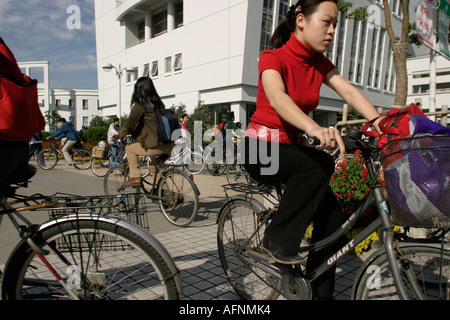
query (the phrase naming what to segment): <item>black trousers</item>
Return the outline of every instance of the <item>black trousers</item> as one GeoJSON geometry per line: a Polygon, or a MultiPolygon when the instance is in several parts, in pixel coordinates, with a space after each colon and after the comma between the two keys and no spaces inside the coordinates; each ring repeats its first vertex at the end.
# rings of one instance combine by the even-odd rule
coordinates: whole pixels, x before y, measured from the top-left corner
{"type": "Polygon", "coordinates": [[[29,157],[29,142],[20,142],[0,141],[0,185],[7,182],[12,178],[16,176],[21,174],[26,167],[28,163],[29,157]]]}
{"type": "MultiPolygon", "coordinates": [[[[340,209],[335,196],[329,186],[330,178],[334,171],[334,162],[330,155],[317,149],[289,144],[273,144],[251,138],[245,138],[245,168],[251,176],[262,182],[270,183],[285,182],[286,186],[277,213],[266,230],[265,236],[285,250],[294,254],[298,253],[304,234],[310,223],[314,221],[312,242],[320,241],[335,231],[343,222],[345,217],[340,209]],[[270,174],[264,173],[265,168],[270,174]]],[[[335,267],[326,272],[312,283],[315,295],[322,298],[330,298],[334,291],[334,285],[335,267]]],[[[310,252],[308,256],[307,273],[315,269],[340,247],[341,240],[329,248],[315,252],[310,252]]]]}

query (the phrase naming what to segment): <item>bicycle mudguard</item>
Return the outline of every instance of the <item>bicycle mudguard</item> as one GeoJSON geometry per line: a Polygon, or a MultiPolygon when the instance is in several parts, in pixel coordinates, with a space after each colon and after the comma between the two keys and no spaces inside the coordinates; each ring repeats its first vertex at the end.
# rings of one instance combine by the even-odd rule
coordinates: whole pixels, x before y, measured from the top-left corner
{"type": "Polygon", "coordinates": [[[155,236],[139,226],[131,223],[129,221],[114,217],[102,215],[80,214],[72,215],[65,216],[56,220],[50,220],[44,223],[40,226],[39,231],[43,231],[45,229],[66,221],[93,220],[99,221],[107,223],[111,223],[124,228],[138,235],[147,242],[159,253],[166,264],[169,268],[172,275],[175,281],[178,293],[182,293],[183,288],[179,270],[173,260],[173,259],[167,250],[163,245],[155,236]]]}
{"type": "MultiPolygon", "coordinates": [[[[376,270],[368,270],[368,268],[372,263],[376,259],[381,256],[386,254],[386,249],[383,244],[380,248],[373,253],[366,259],[362,263],[355,277],[355,281],[352,290],[351,296],[351,300],[355,300],[356,290],[358,286],[356,279],[361,279],[363,273],[369,272],[376,276],[376,270]]],[[[420,240],[422,239],[411,239],[411,242],[402,242],[398,243],[400,251],[403,248],[422,246],[425,247],[431,247],[441,249],[441,243],[428,241],[426,239],[420,240]]],[[[444,245],[444,250],[450,252],[450,242],[444,245]]]]}
{"type": "Polygon", "coordinates": [[[241,195],[237,195],[230,198],[222,205],[219,211],[219,212],[216,223],[218,223],[221,215],[225,207],[226,207],[235,201],[239,201],[238,200],[247,202],[254,206],[259,211],[263,211],[267,209],[257,200],[253,198],[249,195],[250,196],[241,195]]]}

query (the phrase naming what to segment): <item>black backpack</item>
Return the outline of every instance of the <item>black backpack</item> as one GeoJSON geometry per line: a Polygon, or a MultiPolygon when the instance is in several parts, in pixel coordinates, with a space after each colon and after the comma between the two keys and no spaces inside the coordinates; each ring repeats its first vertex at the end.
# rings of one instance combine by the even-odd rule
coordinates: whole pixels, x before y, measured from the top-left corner
{"type": "MultiPolygon", "coordinates": [[[[167,144],[178,139],[178,135],[175,139],[172,139],[172,135],[176,130],[180,130],[180,126],[178,118],[176,116],[171,110],[167,109],[163,106],[159,108],[150,106],[150,108],[154,109],[155,113],[156,120],[157,126],[157,132],[155,133],[154,129],[149,126],[147,122],[144,123],[157,135],[159,141],[164,144],[167,144]]],[[[181,131],[179,135],[181,137],[181,131]]]]}
{"type": "Polygon", "coordinates": [[[171,110],[163,108],[156,108],[155,110],[157,125],[157,132],[159,141],[165,144],[167,144],[179,138],[177,136],[176,139],[172,139],[172,135],[175,131],[180,129],[179,121],[175,114],[171,110]]]}

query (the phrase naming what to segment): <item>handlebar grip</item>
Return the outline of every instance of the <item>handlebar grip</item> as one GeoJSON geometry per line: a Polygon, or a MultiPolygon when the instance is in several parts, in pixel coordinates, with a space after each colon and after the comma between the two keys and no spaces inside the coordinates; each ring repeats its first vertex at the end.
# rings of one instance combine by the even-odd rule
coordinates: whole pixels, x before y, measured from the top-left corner
{"type": "Polygon", "coordinates": [[[308,139],[308,144],[311,146],[315,146],[320,145],[321,142],[319,141],[321,140],[316,137],[311,137],[309,138],[308,139]]]}

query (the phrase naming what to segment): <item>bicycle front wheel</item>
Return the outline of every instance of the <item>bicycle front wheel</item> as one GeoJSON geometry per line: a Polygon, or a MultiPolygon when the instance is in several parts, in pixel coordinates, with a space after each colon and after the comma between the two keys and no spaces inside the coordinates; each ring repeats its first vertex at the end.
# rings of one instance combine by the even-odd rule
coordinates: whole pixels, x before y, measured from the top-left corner
{"type": "Polygon", "coordinates": [[[202,172],[205,166],[205,162],[201,153],[195,152],[191,152],[191,156],[190,154],[191,159],[189,164],[185,164],[185,168],[187,172],[194,175],[202,172]]]}
{"type": "Polygon", "coordinates": [[[108,171],[111,167],[109,164],[110,162],[110,160],[108,159],[92,158],[91,169],[94,174],[98,177],[104,177],[108,171]]]}
{"type": "Polygon", "coordinates": [[[199,204],[198,192],[197,188],[193,182],[185,173],[176,170],[172,170],[163,174],[158,183],[158,187],[157,192],[161,211],[169,222],[174,225],[181,227],[185,227],[191,224],[194,220],[198,212],[199,204]]]}
{"type": "Polygon", "coordinates": [[[267,271],[268,268],[259,262],[253,257],[260,257],[264,259],[266,255],[261,246],[266,224],[257,229],[262,212],[253,205],[246,201],[242,200],[234,200],[225,205],[219,215],[219,221],[217,238],[219,254],[222,265],[229,282],[238,295],[247,300],[269,300],[276,299],[279,295],[281,291],[281,278],[267,271]]]}
{"type": "Polygon", "coordinates": [[[39,152],[37,157],[38,161],[37,162],[40,168],[47,170],[53,169],[56,165],[58,161],[58,154],[54,149],[50,148],[47,148],[43,149],[39,152]]]}
{"type": "MultiPolygon", "coordinates": [[[[128,172],[127,167],[122,165],[118,165],[108,170],[108,171],[104,177],[103,185],[105,194],[108,195],[117,195],[127,193],[127,188],[124,187],[124,183],[128,177],[128,172]]],[[[133,189],[132,187],[128,189],[133,189]]]]}
{"type": "MultiPolygon", "coordinates": [[[[178,299],[178,292],[173,273],[157,249],[131,228],[126,228],[127,224],[121,223],[116,219],[112,222],[94,219],[85,220],[81,219],[59,222],[39,232],[32,238],[39,247],[49,252],[45,257],[66,284],[70,292],[80,299],[85,300],[112,300],[133,299],[137,300],[162,299],[178,299]]],[[[2,284],[2,298],[10,300],[49,300],[70,299],[71,297],[61,284],[38,257],[26,242],[22,242],[15,250],[5,268],[2,284]]]]}
{"type": "MultiPolygon", "coordinates": [[[[431,300],[450,300],[450,254],[448,250],[443,251],[439,248],[428,245],[412,244],[401,244],[400,249],[401,255],[397,254],[397,262],[399,266],[403,282],[409,299],[416,300],[420,300],[424,299],[431,300]]],[[[354,299],[371,300],[399,300],[401,299],[397,291],[386,254],[381,254],[365,267],[357,281],[354,294],[354,299]]]]}
{"type": "Polygon", "coordinates": [[[75,150],[72,156],[73,162],[74,160],[74,165],[77,169],[82,170],[86,170],[90,168],[91,164],[91,153],[89,150],[85,149],[79,149],[75,150]]]}
{"type": "Polygon", "coordinates": [[[226,174],[227,180],[229,184],[240,183],[249,183],[249,175],[246,170],[242,164],[229,164],[227,165],[226,174]]]}

